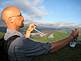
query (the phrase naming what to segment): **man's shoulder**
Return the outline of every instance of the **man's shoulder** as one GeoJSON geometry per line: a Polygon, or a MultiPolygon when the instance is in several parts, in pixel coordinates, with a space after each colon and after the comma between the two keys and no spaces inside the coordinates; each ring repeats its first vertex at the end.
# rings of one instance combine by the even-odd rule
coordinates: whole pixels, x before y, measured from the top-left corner
{"type": "Polygon", "coordinates": [[[24,37],[24,35],[23,34],[19,32],[14,30],[15,31],[12,31],[8,29],[7,30],[7,31],[4,36],[5,41],[6,40],[10,37],[16,35],[21,36],[19,37],[24,37]]]}

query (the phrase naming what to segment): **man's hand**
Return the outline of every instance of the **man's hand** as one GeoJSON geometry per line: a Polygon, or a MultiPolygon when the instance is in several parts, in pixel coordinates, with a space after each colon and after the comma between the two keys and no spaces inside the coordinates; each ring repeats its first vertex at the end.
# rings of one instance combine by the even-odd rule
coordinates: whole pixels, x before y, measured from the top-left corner
{"type": "Polygon", "coordinates": [[[36,25],[32,23],[33,24],[30,24],[26,32],[25,36],[26,38],[30,38],[30,35],[32,31],[36,28],[36,25]]]}
{"type": "Polygon", "coordinates": [[[36,27],[37,26],[33,23],[31,24],[30,24],[27,31],[32,32],[36,27]]]}
{"type": "Polygon", "coordinates": [[[71,34],[69,35],[73,37],[73,39],[76,39],[79,35],[79,30],[80,32],[79,28],[75,28],[77,29],[73,30],[71,34]]]}

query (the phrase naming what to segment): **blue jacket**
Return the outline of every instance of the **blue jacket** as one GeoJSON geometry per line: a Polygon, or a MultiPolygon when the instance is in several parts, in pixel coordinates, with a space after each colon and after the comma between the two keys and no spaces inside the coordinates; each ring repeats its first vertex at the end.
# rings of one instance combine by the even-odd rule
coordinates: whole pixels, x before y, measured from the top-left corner
{"type": "Polygon", "coordinates": [[[5,37],[5,40],[14,35],[17,35],[21,37],[16,38],[10,45],[8,52],[9,57],[10,61],[30,61],[33,59],[31,58],[39,55],[46,54],[49,52],[51,46],[50,43],[42,43],[33,41],[30,39],[23,37],[21,33],[16,31],[12,32],[9,30],[8,32],[7,30],[7,34],[6,32],[4,39],[5,37]],[[8,36],[8,37],[7,38],[7,36],[8,36]]]}

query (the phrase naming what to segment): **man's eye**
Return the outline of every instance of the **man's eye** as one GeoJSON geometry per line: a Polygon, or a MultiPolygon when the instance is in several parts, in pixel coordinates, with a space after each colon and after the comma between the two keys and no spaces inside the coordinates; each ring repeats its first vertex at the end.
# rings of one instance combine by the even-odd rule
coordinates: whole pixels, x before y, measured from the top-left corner
{"type": "Polygon", "coordinates": [[[21,12],[20,15],[21,16],[22,16],[21,12]]]}

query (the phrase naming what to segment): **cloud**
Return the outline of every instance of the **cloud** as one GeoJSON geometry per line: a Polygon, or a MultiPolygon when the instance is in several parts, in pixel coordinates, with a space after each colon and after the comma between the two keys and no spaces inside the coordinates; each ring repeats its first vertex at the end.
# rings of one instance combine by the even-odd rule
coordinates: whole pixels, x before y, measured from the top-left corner
{"type": "Polygon", "coordinates": [[[29,20],[29,18],[35,19],[36,21],[36,18],[40,17],[40,20],[43,16],[48,15],[48,13],[45,8],[43,4],[43,1],[45,0],[6,0],[4,1],[0,1],[1,2],[1,6],[3,6],[3,8],[7,6],[12,5],[19,7],[21,10],[21,11],[25,18],[25,20],[29,20]]]}
{"type": "Polygon", "coordinates": [[[42,16],[47,15],[47,14],[43,5],[40,4],[42,0],[32,0],[30,3],[29,0],[23,0],[19,1],[21,0],[17,0],[15,1],[14,1],[18,7],[19,7],[24,11],[30,14],[37,16],[42,16]]]}
{"type": "Polygon", "coordinates": [[[45,0],[32,0],[33,5],[36,6],[40,6],[43,2],[45,0]]]}

